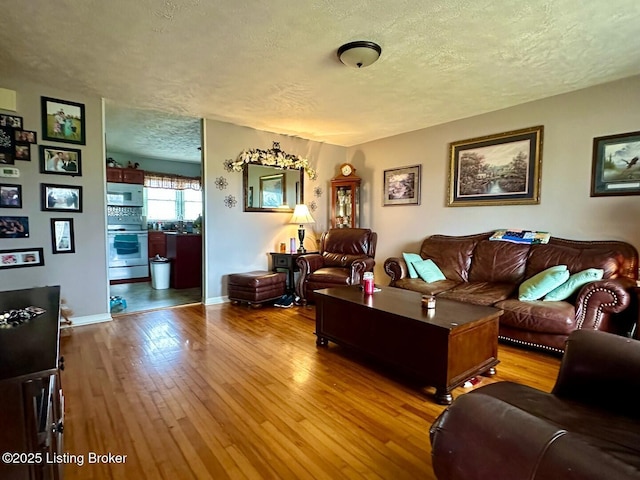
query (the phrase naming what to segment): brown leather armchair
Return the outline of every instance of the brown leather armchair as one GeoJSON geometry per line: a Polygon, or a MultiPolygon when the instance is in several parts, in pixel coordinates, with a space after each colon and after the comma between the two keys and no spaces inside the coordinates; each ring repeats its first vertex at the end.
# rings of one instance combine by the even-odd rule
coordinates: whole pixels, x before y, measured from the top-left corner
{"type": "Polygon", "coordinates": [[[321,235],[319,253],[303,255],[296,259],[301,273],[296,286],[296,292],[303,304],[313,300],[313,290],[332,287],[354,285],[361,283],[363,272],[372,271],[375,264],[374,259],[377,241],[377,234],[369,229],[353,228],[344,228],[342,229],[331,229],[321,235]]]}
{"type": "Polygon", "coordinates": [[[597,479],[636,480],[640,478],[640,417],[638,410],[640,383],[640,341],[601,331],[579,329],[572,332],[569,336],[556,383],[551,393],[508,381],[493,383],[459,396],[436,420],[430,430],[433,469],[438,480],[486,480],[503,479],[516,480],[597,479]]]}

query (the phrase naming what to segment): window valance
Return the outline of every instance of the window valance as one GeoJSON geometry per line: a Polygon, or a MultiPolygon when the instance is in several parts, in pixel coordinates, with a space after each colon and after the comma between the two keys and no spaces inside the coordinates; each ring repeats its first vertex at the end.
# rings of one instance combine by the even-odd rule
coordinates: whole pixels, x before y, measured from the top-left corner
{"type": "Polygon", "coordinates": [[[190,189],[200,191],[201,189],[201,177],[189,177],[171,174],[150,172],[145,171],[144,180],[144,186],[151,188],[161,188],[179,190],[190,189]]]}

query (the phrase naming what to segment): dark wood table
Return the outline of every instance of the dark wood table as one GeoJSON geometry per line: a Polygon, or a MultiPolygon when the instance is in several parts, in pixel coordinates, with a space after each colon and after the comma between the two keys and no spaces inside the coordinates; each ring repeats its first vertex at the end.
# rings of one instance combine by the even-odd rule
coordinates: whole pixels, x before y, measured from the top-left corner
{"type": "Polygon", "coordinates": [[[272,271],[277,272],[277,271],[286,270],[288,274],[287,285],[287,292],[292,293],[295,289],[295,272],[299,271],[296,261],[299,256],[309,254],[316,254],[320,252],[315,251],[313,252],[307,252],[303,253],[295,252],[270,252],[272,259],[272,271]]]}
{"type": "Polygon", "coordinates": [[[503,310],[437,298],[435,310],[422,309],[420,293],[386,286],[372,295],[365,295],[358,286],[322,289],[314,292],[316,303],[316,333],[318,346],[326,346],[329,341],[352,348],[403,371],[423,382],[436,388],[435,399],[439,404],[450,404],[452,400],[451,390],[472,377],[481,374],[493,375],[497,364],[498,320],[503,310]]]}
{"type": "Polygon", "coordinates": [[[32,306],[44,309],[43,313],[15,327],[0,329],[0,403],[2,407],[0,437],[0,453],[15,452],[26,454],[21,460],[0,461],[0,479],[61,479],[64,462],[46,461],[56,455],[63,455],[64,404],[59,372],[63,365],[59,349],[60,327],[59,317],[60,305],[60,286],[52,286],[0,292],[0,312],[23,309],[32,306]]]}

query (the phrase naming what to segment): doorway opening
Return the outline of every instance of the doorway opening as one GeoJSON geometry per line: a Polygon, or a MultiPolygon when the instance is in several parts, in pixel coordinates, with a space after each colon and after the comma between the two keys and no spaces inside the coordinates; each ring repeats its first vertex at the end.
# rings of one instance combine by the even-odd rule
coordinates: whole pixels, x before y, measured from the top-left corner
{"type": "Polygon", "coordinates": [[[118,297],[123,302],[112,302],[111,314],[114,315],[202,302],[202,275],[203,265],[201,224],[203,220],[202,143],[202,119],[178,116],[163,112],[133,109],[105,100],[105,130],[108,186],[116,182],[137,184],[143,194],[139,205],[124,207],[111,204],[107,194],[107,234],[118,237],[118,244],[109,250],[109,294],[111,298],[118,297]],[[151,259],[157,256],[169,259],[167,278],[158,282],[152,281],[152,269],[158,276],[160,271],[152,268],[151,259]],[[145,257],[141,265],[129,268],[129,258],[136,255],[145,257]],[[134,237],[130,229],[135,229],[138,241],[137,246],[127,242],[134,237]]]}

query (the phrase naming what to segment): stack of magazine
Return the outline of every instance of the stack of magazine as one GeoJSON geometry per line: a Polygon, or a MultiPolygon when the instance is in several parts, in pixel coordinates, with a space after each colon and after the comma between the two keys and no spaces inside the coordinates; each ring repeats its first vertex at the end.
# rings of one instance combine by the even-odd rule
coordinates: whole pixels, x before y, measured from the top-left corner
{"type": "Polygon", "coordinates": [[[503,241],[525,244],[548,244],[550,237],[550,233],[546,232],[535,231],[514,229],[505,229],[501,230],[497,230],[490,238],[490,240],[503,241]]]}

